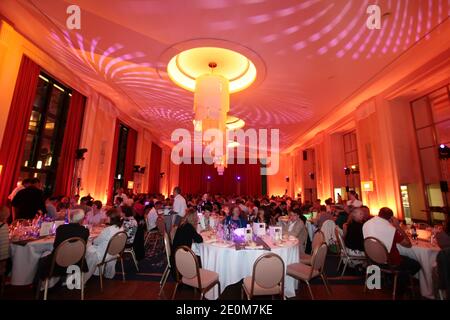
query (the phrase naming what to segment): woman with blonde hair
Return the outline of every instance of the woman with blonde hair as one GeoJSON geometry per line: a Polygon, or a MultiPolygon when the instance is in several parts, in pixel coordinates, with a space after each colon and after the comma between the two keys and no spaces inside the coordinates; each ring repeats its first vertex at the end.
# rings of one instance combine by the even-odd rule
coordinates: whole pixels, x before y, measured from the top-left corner
{"type": "Polygon", "coordinates": [[[193,208],[188,208],[185,215],[182,220],[180,225],[177,229],[174,237],[173,244],[173,253],[180,246],[186,246],[191,247],[193,242],[198,243],[204,242],[202,236],[196,231],[198,224],[198,218],[196,210],[193,208]]]}

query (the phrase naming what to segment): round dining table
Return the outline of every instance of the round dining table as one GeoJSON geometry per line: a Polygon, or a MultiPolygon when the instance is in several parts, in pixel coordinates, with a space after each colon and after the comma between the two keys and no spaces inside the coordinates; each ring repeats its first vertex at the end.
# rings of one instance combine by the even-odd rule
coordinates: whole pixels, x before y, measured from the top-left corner
{"type": "MultiPolygon", "coordinates": [[[[221,291],[219,294],[217,285],[205,294],[206,299],[213,300],[217,299],[227,286],[237,283],[246,277],[252,276],[254,262],[262,255],[269,252],[275,253],[281,257],[285,265],[285,269],[290,264],[299,263],[299,245],[298,240],[294,239],[290,240],[285,240],[279,245],[272,242],[269,236],[263,236],[262,239],[268,246],[264,249],[249,249],[245,248],[237,250],[234,243],[230,243],[208,239],[208,233],[201,233],[204,239],[204,243],[193,243],[192,248],[193,252],[201,258],[202,268],[218,273],[221,287],[221,291]]],[[[286,297],[294,297],[298,284],[296,279],[286,276],[284,292],[286,297]]]]}
{"type": "Polygon", "coordinates": [[[412,241],[413,245],[409,248],[404,247],[398,244],[397,247],[401,255],[406,256],[415,260],[419,262],[421,266],[421,269],[416,276],[419,280],[420,286],[420,291],[422,296],[429,299],[435,299],[432,277],[432,270],[436,263],[436,259],[440,249],[437,245],[429,243],[431,241],[420,240],[412,241]]]}
{"type": "MultiPolygon", "coordinates": [[[[12,262],[11,279],[11,285],[20,286],[32,284],[38,267],[39,259],[53,250],[53,245],[55,238],[54,234],[37,239],[33,239],[29,241],[11,241],[10,248],[12,262]]],[[[90,233],[88,244],[92,243],[92,240],[100,234],[103,227],[93,227],[90,233]]]]}

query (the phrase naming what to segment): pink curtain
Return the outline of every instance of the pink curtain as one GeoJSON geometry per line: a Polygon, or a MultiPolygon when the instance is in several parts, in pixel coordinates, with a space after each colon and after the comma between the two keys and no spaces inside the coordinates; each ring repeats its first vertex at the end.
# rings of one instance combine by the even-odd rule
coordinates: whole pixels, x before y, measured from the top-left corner
{"type": "Polygon", "coordinates": [[[162,149],[157,144],[153,143],[152,142],[151,151],[151,155],[149,173],[149,188],[148,192],[151,193],[159,193],[160,191],[160,179],[161,167],[162,149]]]}
{"type": "Polygon", "coordinates": [[[21,63],[11,104],[0,150],[0,164],[2,167],[0,174],[0,203],[5,204],[9,194],[13,189],[20,172],[21,165],[25,140],[36,93],[38,78],[40,71],[40,67],[26,56],[23,56],[21,63]]]}
{"type": "Polygon", "coordinates": [[[204,164],[181,164],[179,172],[179,184],[184,194],[197,194],[206,192],[218,194],[219,193],[226,195],[239,195],[260,196],[262,192],[262,178],[260,174],[260,164],[230,164],[225,170],[222,176],[218,175],[217,170],[213,165],[208,165],[204,164]]]}
{"type": "Polygon", "coordinates": [[[55,194],[58,195],[72,196],[71,191],[74,174],[74,169],[76,158],[76,150],[79,149],[79,143],[81,135],[84,115],[85,103],[85,97],[76,91],[73,90],[68,113],[62,146],[58,164],[55,187],[55,194]]]}

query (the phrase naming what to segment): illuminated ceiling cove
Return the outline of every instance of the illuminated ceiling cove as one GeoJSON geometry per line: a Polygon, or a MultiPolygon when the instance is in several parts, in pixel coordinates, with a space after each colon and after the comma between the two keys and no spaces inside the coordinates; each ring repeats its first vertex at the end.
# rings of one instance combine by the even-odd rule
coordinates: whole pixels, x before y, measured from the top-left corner
{"type": "Polygon", "coordinates": [[[193,94],[173,83],[166,72],[170,58],[185,50],[197,47],[220,47],[238,52],[254,63],[257,71],[255,81],[243,91],[232,94],[229,113],[245,121],[245,128],[280,128],[281,148],[287,148],[338,105],[385,68],[418,41],[427,41],[430,32],[442,23],[448,23],[449,7],[448,0],[380,0],[376,1],[360,0],[307,0],[303,1],[273,0],[166,0],[162,1],[76,0],[1,0],[0,13],[13,23],[16,29],[98,91],[118,103],[119,108],[145,125],[164,141],[169,141],[171,132],[180,127],[192,130],[193,107],[193,94]],[[366,28],[367,6],[375,2],[380,6],[383,14],[380,31],[366,28]],[[68,30],[66,26],[67,6],[77,4],[81,10],[81,30],[68,30]]]}

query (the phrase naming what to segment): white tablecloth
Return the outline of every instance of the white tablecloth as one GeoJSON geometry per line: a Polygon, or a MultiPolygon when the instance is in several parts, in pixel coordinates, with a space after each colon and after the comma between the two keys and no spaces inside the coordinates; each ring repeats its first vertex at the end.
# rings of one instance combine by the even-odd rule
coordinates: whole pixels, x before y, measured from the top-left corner
{"type": "MultiPolygon", "coordinates": [[[[253,265],[258,257],[268,252],[267,250],[236,250],[234,246],[227,248],[219,247],[209,243],[203,243],[199,244],[193,243],[192,249],[196,255],[201,257],[202,268],[213,271],[218,272],[222,293],[228,285],[237,283],[244,278],[252,275],[253,265]]],[[[276,247],[265,237],[265,241],[271,248],[271,252],[278,254],[283,259],[286,268],[288,264],[299,263],[299,248],[298,241],[289,243],[282,247],[276,247]]],[[[295,296],[295,291],[298,285],[298,281],[293,278],[285,276],[285,295],[289,298],[295,296]]],[[[218,288],[216,286],[207,292],[205,297],[210,300],[219,298],[218,288]]]]}
{"type": "Polygon", "coordinates": [[[32,284],[34,278],[37,270],[39,260],[44,253],[48,251],[52,251],[53,247],[54,237],[44,238],[36,241],[30,242],[25,245],[11,244],[10,248],[12,260],[11,283],[13,285],[27,285],[32,284]]]}
{"type": "Polygon", "coordinates": [[[418,273],[418,277],[420,284],[420,289],[422,296],[430,299],[434,299],[433,285],[432,280],[432,269],[436,262],[436,258],[440,248],[432,245],[428,242],[424,241],[419,241],[413,244],[412,248],[406,248],[402,246],[398,245],[397,246],[400,254],[408,257],[414,259],[419,262],[422,268],[418,273]]]}
{"type": "MultiPolygon", "coordinates": [[[[15,244],[11,243],[10,247],[12,263],[11,280],[11,285],[32,285],[38,266],[39,259],[47,252],[53,251],[54,235],[34,241],[30,242],[24,245],[15,244]]],[[[89,247],[93,239],[100,234],[102,228],[100,227],[94,229],[91,233],[87,246],[89,247]]],[[[87,250],[86,255],[90,254],[87,250]]],[[[88,281],[86,277],[84,281],[88,281]]]]}

